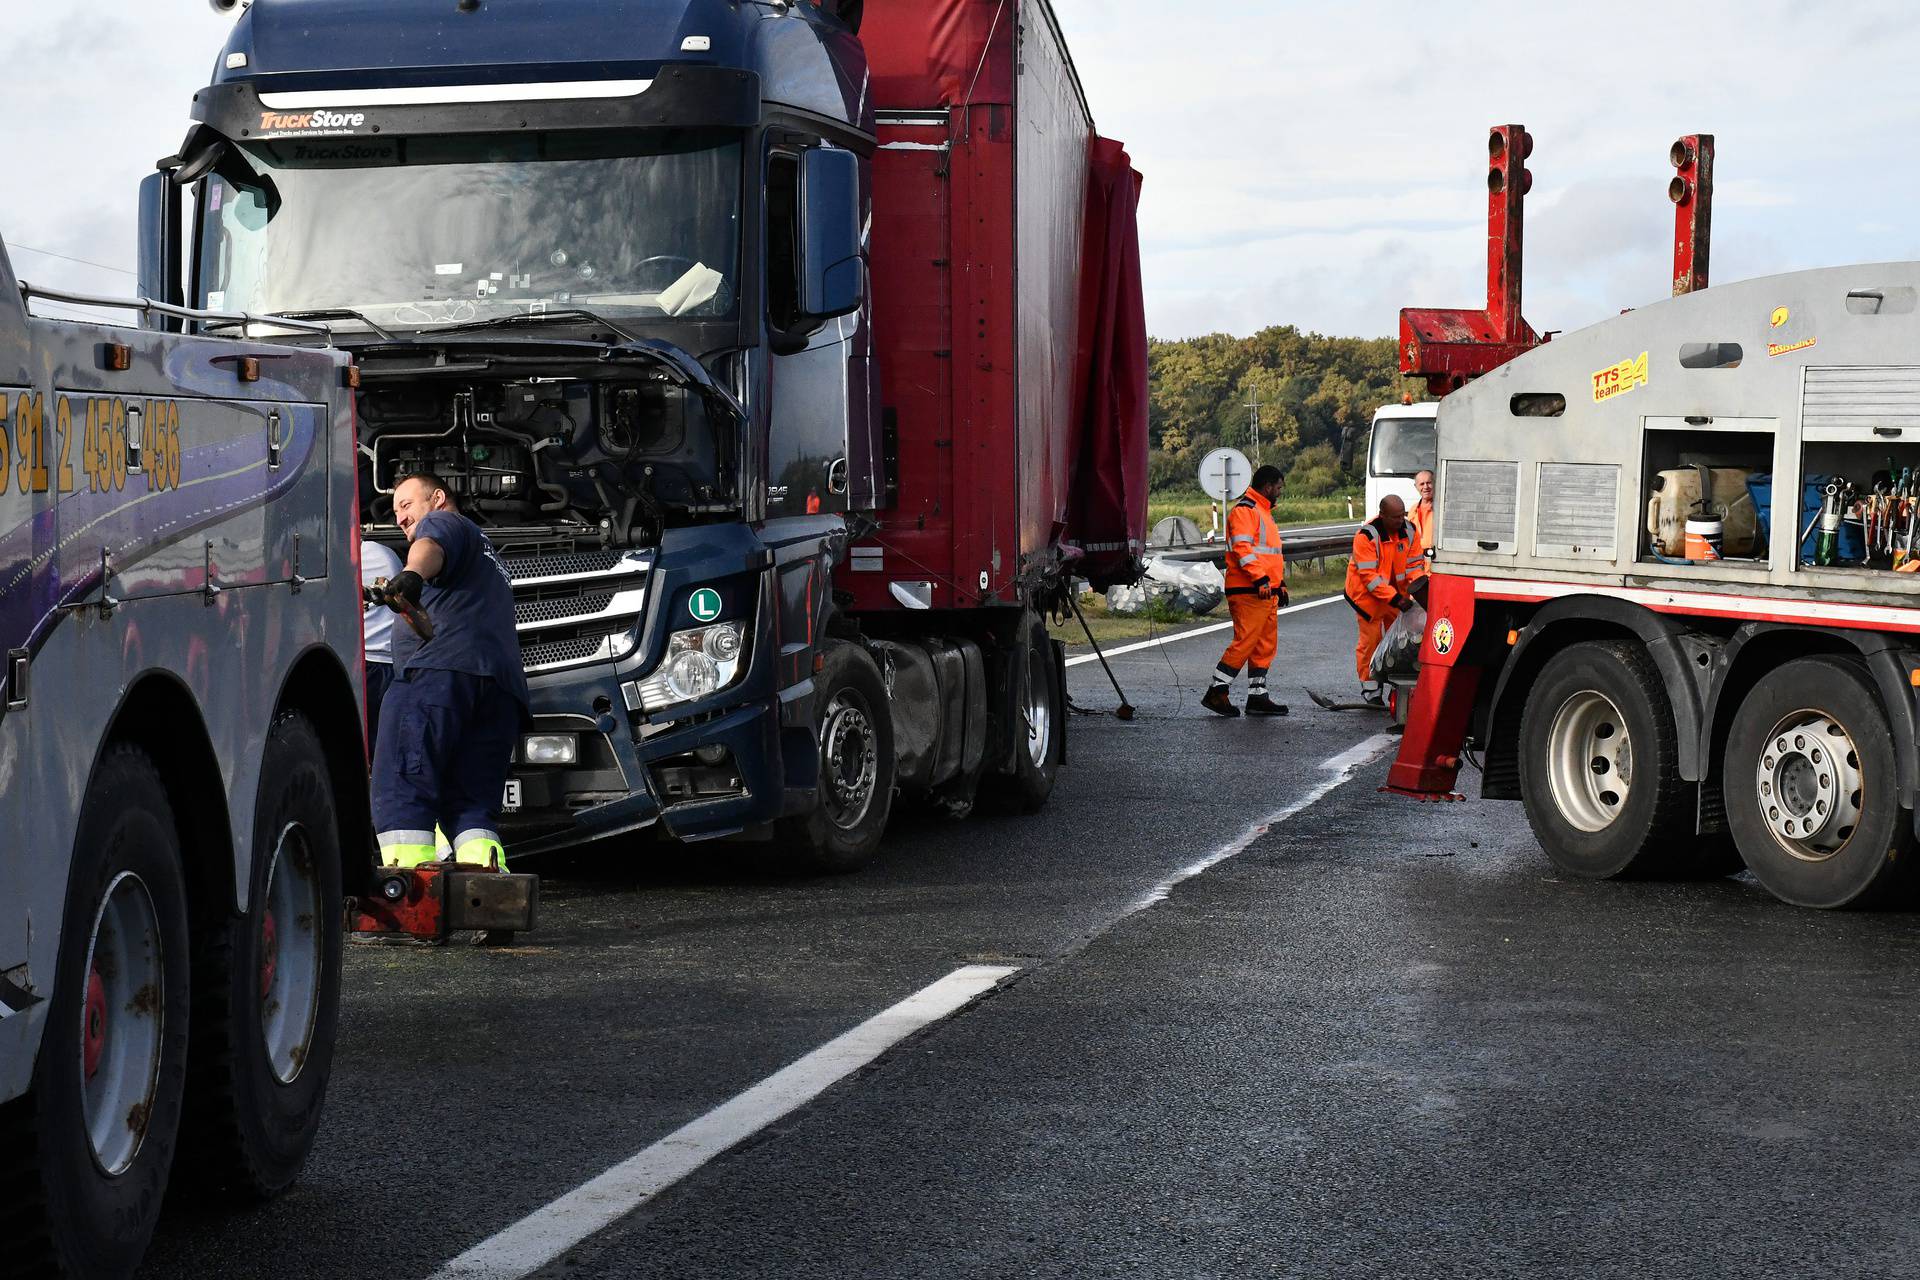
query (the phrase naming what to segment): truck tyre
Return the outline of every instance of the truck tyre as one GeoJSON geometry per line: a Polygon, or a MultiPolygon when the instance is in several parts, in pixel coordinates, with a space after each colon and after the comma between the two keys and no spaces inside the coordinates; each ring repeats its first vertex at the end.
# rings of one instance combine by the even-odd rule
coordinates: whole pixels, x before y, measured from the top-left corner
{"type": "Polygon", "coordinates": [[[1007,813],[1036,814],[1046,805],[1055,784],[1064,748],[1065,716],[1065,693],[1058,650],[1040,616],[1028,614],[1019,629],[1020,643],[1012,655],[1010,729],[1014,750],[1011,771],[996,778],[992,789],[998,807],[1007,813]]]}
{"type": "Polygon", "coordinates": [[[266,740],[254,826],[249,910],[208,933],[194,954],[194,1044],[189,1076],[183,1170],[195,1185],[262,1200],[286,1189],[299,1174],[318,1127],[330,1067],[339,1000],[342,939],[341,854],[330,773],[320,737],[305,715],[289,711],[276,718],[266,740]]]}
{"type": "Polygon", "coordinates": [[[1724,782],[1728,819],[1748,868],[1774,896],[1796,905],[1824,908],[1864,908],[1897,904],[1910,884],[1917,850],[1910,814],[1899,806],[1895,751],[1888,718],[1865,671],[1855,660],[1815,656],[1790,662],[1764,676],[1743,701],[1728,735],[1724,782]]]}
{"type": "Polygon", "coordinates": [[[817,801],[808,814],[781,820],[778,834],[794,860],[810,871],[838,874],[854,871],[868,863],[876,854],[891,809],[896,761],[892,721],[884,683],[872,656],[856,644],[838,640],[825,646],[823,668],[816,678],[814,721],[821,754],[817,801]]]}
{"type": "Polygon", "coordinates": [[[1596,879],[1678,872],[1691,869],[1680,864],[1692,828],[1688,786],[1679,778],[1677,739],[1671,707],[1655,665],[1640,645],[1622,640],[1578,643],[1550,657],[1537,679],[1523,711],[1520,748],[1521,796],[1536,838],[1558,868],[1571,875],[1596,879]]]}
{"type": "Polygon", "coordinates": [[[0,1108],[0,1257],[26,1274],[57,1270],[73,1276],[120,1277],[134,1272],[154,1231],[174,1159],[188,1055],[190,1000],[187,897],[177,826],[165,787],[150,758],[135,746],[111,745],[95,769],[80,816],[47,1020],[29,1094],[0,1108]]]}

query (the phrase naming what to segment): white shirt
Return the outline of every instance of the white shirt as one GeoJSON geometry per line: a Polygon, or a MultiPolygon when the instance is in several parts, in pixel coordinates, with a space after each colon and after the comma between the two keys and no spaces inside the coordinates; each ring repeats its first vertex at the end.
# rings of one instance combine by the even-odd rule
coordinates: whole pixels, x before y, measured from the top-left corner
{"type": "MultiPolygon", "coordinates": [[[[392,664],[392,637],[395,615],[391,609],[383,606],[367,606],[364,611],[364,626],[366,662],[392,664]]],[[[378,579],[390,579],[402,571],[403,563],[398,555],[385,545],[371,541],[363,541],[361,547],[363,587],[372,587],[378,579]]]]}

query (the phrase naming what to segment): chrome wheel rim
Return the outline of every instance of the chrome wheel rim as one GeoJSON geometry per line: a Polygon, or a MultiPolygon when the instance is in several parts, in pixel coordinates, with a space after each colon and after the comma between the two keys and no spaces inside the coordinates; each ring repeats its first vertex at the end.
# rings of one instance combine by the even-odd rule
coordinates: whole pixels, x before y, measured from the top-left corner
{"type": "Polygon", "coordinates": [[[275,847],[266,890],[258,915],[260,1024],[267,1061],[277,1081],[289,1085],[299,1076],[310,1050],[319,1003],[323,954],[321,889],[311,841],[301,823],[290,823],[283,829],[275,847]]]}
{"type": "Polygon", "coordinates": [[[92,1156],[104,1174],[119,1175],[131,1166],[143,1144],[157,1091],[165,1015],[164,958],[156,910],[147,887],[138,875],[129,871],[118,874],[106,889],[94,919],[88,945],[86,989],[79,1048],[84,1120],[92,1156]]]}
{"type": "Polygon", "coordinates": [[[1050,754],[1052,725],[1051,704],[1047,692],[1050,683],[1047,665],[1041,649],[1033,648],[1029,650],[1029,667],[1025,710],[1027,729],[1027,743],[1031,762],[1036,769],[1044,770],[1050,754]]]}
{"type": "Polygon", "coordinates": [[[859,825],[872,805],[877,777],[877,745],[873,725],[865,706],[843,691],[830,700],[822,727],[823,770],[828,784],[824,802],[827,813],[836,826],[846,830],[859,825]]]}
{"type": "Polygon", "coordinates": [[[1863,780],[1857,747],[1845,728],[1827,712],[1803,708],[1782,718],[1770,732],[1755,763],[1756,790],[1762,818],[1778,843],[1793,857],[1814,863],[1830,859],[1846,846],[1857,829],[1862,810],[1863,780]]]}
{"type": "Polygon", "coordinates": [[[1572,695],[1557,712],[1550,730],[1548,749],[1549,779],[1554,801],[1562,816],[1579,831],[1598,832],[1612,824],[1623,810],[1631,790],[1633,774],[1632,744],[1619,709],[1603,694],[1589,689],[1572,695]]]}

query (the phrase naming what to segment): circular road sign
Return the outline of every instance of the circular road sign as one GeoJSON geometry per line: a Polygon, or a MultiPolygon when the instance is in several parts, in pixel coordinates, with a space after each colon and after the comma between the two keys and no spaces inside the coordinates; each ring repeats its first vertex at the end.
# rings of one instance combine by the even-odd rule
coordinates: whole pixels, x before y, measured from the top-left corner
{"type": "Polygon", "coordinates": [[[695,620],[704,623],[713,621],[719,616],[722,606],[721,597],[715,589],[703,587],[695,591],[689,599],[689,612],[695,620]]]}
{"type": "Polygon", "coordinates": [[[1235,448],[1223,447],[1214,450],[1204,457],[1199,470],[1199,482],[1202,490],[1215,500],[1228,503],[1239,497],[1247,488],[1251,481],[1253,469],[1245,454],[1235,448]]]}

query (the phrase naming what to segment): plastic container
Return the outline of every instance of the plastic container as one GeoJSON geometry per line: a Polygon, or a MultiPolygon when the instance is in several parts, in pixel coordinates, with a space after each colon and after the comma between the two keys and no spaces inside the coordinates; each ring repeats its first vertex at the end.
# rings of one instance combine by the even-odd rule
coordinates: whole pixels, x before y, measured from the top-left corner
{"type": "Polygon", "coordinates": [[[1684,541],[1685,559],[1692,561],[1716,561],[1721,559],[1723,530],[1723,523],[1717,519],[1690,519],[1685,522],[1684,541]]]}
{"type": "MultiPolygon", "coordinates": [[[[1771,474],[1757,474],[1748,479],[1747,486],[1755,507],[1762,547],[1770,544],[1773,487],[1771,474]]],[[[1798,528],[1806,528],[1819,512],[1824,502],[1824,489],[1829,477],[1822,473],[1804,477],[1805,488],[1797,515],[1798,528]]],[[[1864,531],[1858,520],[1843,520],[1838,539],[1837,557],[1843,563],[1862,563],[1865,559],[1864,531]]],[[[1801,561],[1813,561],[1820,532],[1816,524],[1798,549],[1801,561]]]]}

